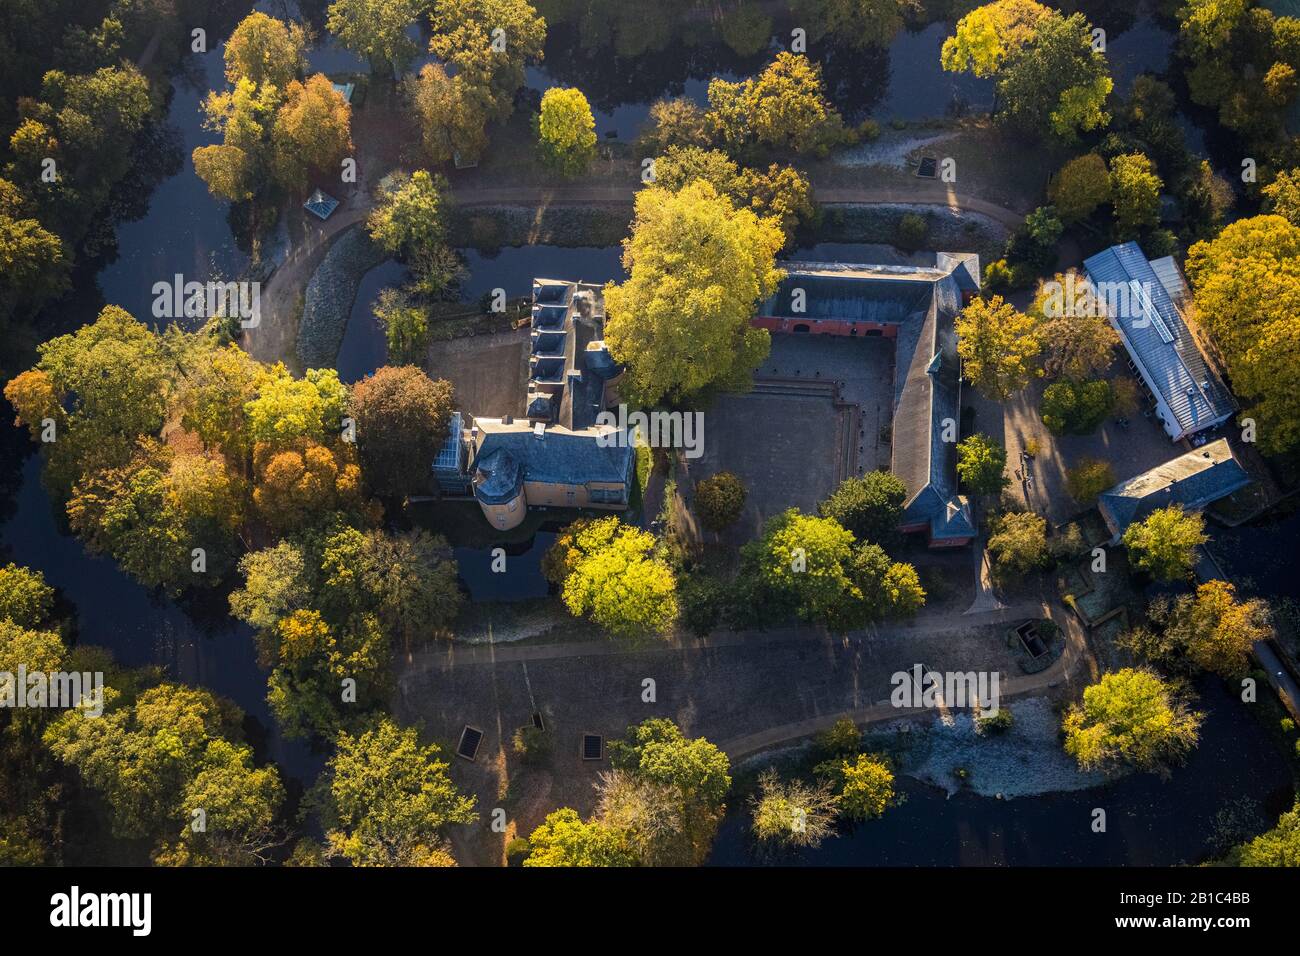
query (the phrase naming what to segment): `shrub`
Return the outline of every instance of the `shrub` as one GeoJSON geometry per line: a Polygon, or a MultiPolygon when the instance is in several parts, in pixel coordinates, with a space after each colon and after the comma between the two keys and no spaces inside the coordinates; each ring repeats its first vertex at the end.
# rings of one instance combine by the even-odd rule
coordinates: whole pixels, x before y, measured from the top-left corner
{"type": "Polygon", "coordinates": [[[1081,458],[1075,466],[1067,471],[1067,484],[1070,495],[1081,504],[1088,504],[1096,500],[1101,493],[1115,484],[1115,479],[1112,467],[1108,462],[1090,458],[1081,458]]]}
{"type": "Polygon", "coordinates": [[[1067,380],[1054,383],[1044,390],[1040,411],[1043,422],[1053,434],[1088,434],[1095,430],[1109,413],[1113,405],[1113,397],[1110,385],[1105,381],[1074,382],[1067,380]]]}
{"type": "Polygon", "coordinates": [[[1010,709],[1000,707],[997,711],[987,716],[981,712],[976,712],[975,719],[975,731],[981,736],[991,736],[1003,733],[1013,725],[1013,717],[1010,709]]]}
{"type": "Polygon", "coordinates": [[[551,754],[552,746],[552,739],[545,731],[531,725],[517,728],[512,743],[514,752],[526,763],[537,763],[542,761],[551,754]]]}
{"type": "Polygon", "coordinates": [[[721,532],[734,523],[740,516],[743,510],[747,494],[745,487],[737,475],[724,471],[696,483],[695,498],[696,510],[701,523],[708,531],[721,532]]]}

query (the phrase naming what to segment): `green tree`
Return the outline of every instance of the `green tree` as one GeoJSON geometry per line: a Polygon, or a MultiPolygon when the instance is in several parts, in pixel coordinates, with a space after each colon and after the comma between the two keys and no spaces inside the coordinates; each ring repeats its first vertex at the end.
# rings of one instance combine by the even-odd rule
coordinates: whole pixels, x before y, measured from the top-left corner
{"type": "Polygon", "coordinates": [[[1235,393],[1247,401],[1241,416],[1255,420],[1259,445],[1267,453],[1281,453],[1300,443],[1300,371],[1290,356],[1300,353],[1300,239],[1300,228],[1280,216],[1260,216],[1232,222],[1213,242],[1199,242],[1191,247],[1185,267],[1194,290],[1197,315],[1225,360],[1235,393]]]}
{"type": "Polygon", "coordinates": [[[54,590],[47,585],[41,572],[22,567],[12,562],[0,567],[0,620],[7,620],[21,628],[34,628],[46,623],[53,605],[54,590]]]}
{"type": "Polygon", "coordinates": [[[851,476],[843,481],[827,499],[818,505],[818,512],[822,517],[834,519],[861,541],[889,544],[897,540],[907,490],[901,479],[889,472],[873,471],[859,477],[851,476]]]}
{"type": "Polygon", "coordinates": [[[1086,220],[1103,204],[1111,200],[1111,178],[1104,159],[1096,153],[1088,153],[1071,160],[1063,166],[1049,184],[1048,197],[1064,223],[1068,224],[1086,220]]]}
{"type": "Polygon", "coordinates": [[[1100,769],[1107,770],[1126,764],[1145,770],[1167,771],[1168,764],[1182,759],[1197,743],[1203,714],[1190,709],[1172,687],[1148,670],[1126,668],[1103,676],[1100,681],[1084,689],[1082,704],[1074,704],[1064,716],[1065,749],[1084,770],[1100,769]]]}
{"type": "Polygon", "coordinates": [[[976,8],[958,20],[955,35],[945,40],[941,53],[941,62],[944,69],[953,72],[971,72],[978,77],[989,77],[998,74],[1009,56],[1020,51],[1032,38],[1038,24],[1054,14],[1050,9],[1031,0],[999,0],[976,8]]]}
{"type": "Polygon", "coordinates": [[[428,317],[424,308],[416,302],[403,290],[388,288],[382,290],[373,311],[384,329],[389,360],[400,365],[422,365],[422,357],[431,339],[428,317]]]}
{"type": "Polygon", "coordinates": [[[1103,380],[1081,382],[1065,380],[1050,384],[1044,391],[1040,407],[1040,412],[1043,422],[1053,434],[1089,434],[1097,428],[1113,408],[1114,400],[1109,383],[1103,380]]]}
{"type": "Polygon", "coordinates": [[[1042,347],[1036,322],[996,295],[989,300],[979,297],[974,298],[957,317],[955,325],[958,336],[957,352],[962,361],[963,375],[983,392],[993,398],[1004,399],[1025,387],[1035,375],[1041,374],[1037,362],[1042,347]]]}
{"type": "Polygon", "coordinates": [[[347,859],[353,866],[423,866],[452,865],[444,836],[448,825],[473,823],[477,818],[474,797],[460,794],[448,774],[449,767],[437,745],[421,745],[417,730],[399,727],[384,717],[359,734],[340,733],[336,742],[336,752],[327,763],[320,789],[320,813],[330,855],[347,859]]]}
{"type": "Polygon", "coordinates": [[[785,239],[776,223],[735,207],[706,182],[693,182],[674,194],[654,186],[638,192],[632,235],[625,243],[623,262],[631,278],[625,283],[605,287],[606,316],[605,338],[614,357],[630,366],[619,389],[628,403],[651,407],[667,396],[680,401],[709,387],[741,387],[769,351],[768,333],[749,325],[758,303],[773,294],[782,275],[774,260],[785,239]]]}
{"type": "Polygon", "coordinates": [[[678,614],[676,584],[671,566],[654,554],[656,543],[653,535],[611,517],[576,523],[554,543],[546,565],[555,581],[562,584],[562,598],[569,611],[576,616],[586,616],[617,637],[633,637],[669,634],[678,614]]]}
{"type": "Polygon", "coordinates": [[[697,482],[695,492],[695,505],[701,523],[706,529],[719,533],[736,522],[742,514],[747,493],[741,480],[730,472],[723,471],[697,482]]]}
{"type": "Polygon", "coordinates": [[[629,728],[623,740],[610,741],[609,756],[615,772],[601,784],[600,817],[605,824],[628,833],[643,865],[697,865],[705,859],[725,809],[725,800],[731,785],[730,764],[726,754],[705,738],[687,738],[676,724],[666,718],[652,718],[629,728]]]}
{"type": "Polygon", "coordinates": [[[349,393],[333,369],[308,369],[303,379],[294,379],[283,365],[277,365],[265,371],[257,390],[257,396],[245,405],[248,433],[253,442],[264,442],[274,447],[285,447],[302,438],[320,443],[338,435],[342,429],[349,393]]]}
{"type": "Polygon", "coordinates": [[[852,760],[843,760],[839,775],[842,780],[839,797],[839,812],[850,820],[866,820],[878,818],[897,799],[894,787],[894,775],[888,764],[876,755],[859,754],[852,760]]]}
{"type": "Polygon", "coordinates": [[[712,139],[708,126],[708,118],[705,112],[695,101],[685,97],[656,100],[651,106],[646,130],[641,135],[639,142],[640,149],[648,155],[664,155],[669,148],[675,147],[681,149],[690,147],[705,148],[711,144],[712,139]]]}
{"type": "Polygon", "coordinates": [[[566,176],[578,176],[587,169],[595,155],[596,140],[595,123],[586,97],[576,88],[550,88],[543,94],[537,128],[540,152],[544,163],[566,176]]]}
{"type": "Polygon", "coordinates": [[[1285,218],[1294,226],[1300,227],[1300,168],[1279,172],[1273,181],[1262,188],[1267,212],[1285,218]]]}
{"type": "Polygon", "coordinates": [[[368,58],[372,71],[388,75],[397,75],[404,72],[417,51],[416,45],[407,35],[408,28],[428,12],[433,0],[335,0],[328,8],[327,29],[337,37],[342,46],[368,58]]]}
{"type": "Polygon", "coordinates": [[[440,176],[432,175],[424,170],[418,170],[411,175],[394,174],[367,218],[367,228],[372,239],[388,252],[409,255],[418,250],[444,244],[447,182],[440,176]]]}
{"type": "Polygon", "coordinates": [[[625,867],[637,865],[638,859],[630,845],[627,836],[599,821],[583,822],[575,810],[562,808],[549,814],[529,837],[529,853],[522,863],[526,867],[625,867]]]}
{"type": "Polygon", "coordinates": [[[1163,185],[1150,160],[1141,153],[1116,156],[1111,162],[1111,190],[1116,222],[1115,226],[1117,239],[1133,239],[1143,231],[1158,225],[1160,208],[1159,195],[1163,185]]]}
{"type": "Polygon", "coordinates": [[[1129,526],[1123,534],[1123,543],[1128,550],[1130,559],[1136,567],[1149,573],[1158,579],[1171,581],[1188,577],[1195,563],[1195,549],[1209,539],[1204,533],[1204,519],[1198,512],[1185,512],[1179,505],[1170,505],[1152,512],[1144,519],[1129,526]]]}
{"type": "Polygon", "coordinates": [[[1059,141],[1069,144],[1077,141],[1080,133],[1106,127],[1110,118],[1104,107],[1113,87],[1105,56],[1093,47],[1091,26],[1081,13],[1067,17],[1054,13],[1038,20],[1027,43],[1007,56],[999,72],[997,89],[1004,106],[1005,121],[1031,134],[1040,135],[1046,131],[1059,141]]]}
{"type": "Polygon", "coordinates": [[[1291,810],[1281,815],[1276,827],[1235,849],[1229,856],[1227,861],[1229,865],[1255,867],[1300,867],[1300,801],[1291,810]]]}
{"type": "Polygon", "coordinates": [[[962,440],[957,446],[957,473],[963,484],[975,494],[996,494],[1010,482],[1004,473],[1006,468],[1006,450],[1002,445],[982,433],[977,433],[962,440]]]}
{"type": "Polygon", "coordinates": [[[132,702],[109,686],[104,689],[106,711],[99,717],[82,710],[65,711],[45,730],[44,741],[57,758],[77,771],[85,784],[101,793],[111,809],[114,834],[130,838],[148,838],[165,843],[191,827],[193,806],[188,799],[197,795],[217,798],[209,823],[214,841],[221,841],[229,862],[250,862],[237,851],[267,844],[269,825],[283,796],[273,767],[253,773],[250,748],[239,742],[238,729],[243,716],[236,707],[207,691],[169,683],[143,691],[132,702]],[[244,772],[231,774],[231,766],[244,772]]]}
{"type": "Polygon", "coordinates": [[[428,490],[430,466],[447,437],[455,399],[452,384],[444,380],[432,380],[419,368],[408,365],[399,367],[385,366],[355,384],[352,390],[352,403],[358,450],[367,484],[379,496],[396,497],[428,490]]]}

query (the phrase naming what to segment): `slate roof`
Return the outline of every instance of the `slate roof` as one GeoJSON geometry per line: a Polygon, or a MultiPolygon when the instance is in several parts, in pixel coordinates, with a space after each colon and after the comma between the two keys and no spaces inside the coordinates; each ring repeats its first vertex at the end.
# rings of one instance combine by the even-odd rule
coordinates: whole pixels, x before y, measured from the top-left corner
{"type": "Polygon", "coordinates": [[[1217,500],[1233,493],[1251,482],[1250,476],[1233,454],[1227,440],[1219,439],[1164,463],[1148,471],[1119,483],[1100,496],[1099,506],[1116,539],[1133,523],[1142,520],[1152,512],[1172,504],[1177,504],[1188,510],[1198,510],[1217,500]]]}
{"type": "Polygon", "coordinates": [[[1163,399],[1173,414],[1182,433],[1187,435],[1225,420],[1236,409],[1230,393],[1206,363],[1171,296],[1170,286],[1180,293],[1181,277],[1171,260],[1158,260],[1160,272],[1148,261],[1136,243],[1128,242],[1108,248],[1084,261],[1085,268],[1094,285],[1105,284],[1113,290],[1136,285],[1144,294],[1132,294],[1118,299],[1124,314],[1110,316],[1149,387],[1163,399]]]}
{"type": "Polygon", "coordinates": [[[978,291],[979,257],[968,254],[935,253],[933,266],[893,266],[808,262],[782,263],[788,274],[777,294],[760,308],[760,316],[865,321],[896,325],[891,470],[902,480],[910,495],[904,504],[903,525],[929,524],[931,539],[971,538],[975,533],[967,499],[957,493],[956,441],[943,441],[946,432],[955,437],[960,417],[960,364],[957,356],[954,318],[962,307],[963,291],[978,291]],[[805,290],[805,311],[796,314],[791,308],[793,289],[805,290]]]}
{"type": "Polygon", "coordinates": [[[499,419],[476,419],[479,432],[474,470],[485,474],[476,484],[476,494],[490,503],[498,503],[512,498],[523,481],[580,485],[590,482],[626,483],[630,479],[635,454],[631,440],[603,446],[597,437],[614,433],[616,429],[607,425],[577,433],[561,426],[547,426],[539,439],[528,421],[505,422],[499,419]]]}

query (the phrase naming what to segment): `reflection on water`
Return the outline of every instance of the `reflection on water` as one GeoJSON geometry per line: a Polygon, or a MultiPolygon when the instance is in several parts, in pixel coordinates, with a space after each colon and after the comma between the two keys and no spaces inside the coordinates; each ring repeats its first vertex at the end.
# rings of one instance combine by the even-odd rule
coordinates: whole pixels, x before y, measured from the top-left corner
{"type": "MultiPolygon", "coordinates": [[[[1186,764],[1165,781],[1153,774],[1128,775],[1108,787],[1001,801],[962,792],[949,799],[942,791],[903,777],[900,788],[908,799],[878,819],[825,842],[819,849],[780,858],[781,863],[817,866],[1057,866],[1068,865],[1097,866],[1194,864],[1225,849],[1215,839],[1223,834],[1218,815],[1227,807],[1245,800],[1253,809],[1251,831],[1227,834],[1229,844],[1271,828],[1278,815],[1292,806],[1293,794],[1288,767],[1243,705],[1216,681],[1199,683],[1200,703],[1208,712],[1199,746],[1186,764]],[[1093,809],[1106,810],[1106,833],[1092,832],[1093,809]]],[[[734,798],[711,859],[711,865],[745,865],[757,862],[748,830],[749,810],[734,798]]]]}
{"type": "Polygon", "coordinates": [[[525,542],[503,543],[493,548],[454,548],[460,578],[474,602],[495,601],[511,602],[545,597],[549,592],[549,583],[542,574],[541,563],[543,557],[555,540],[556,532],[541,531],[525,542]],[[493,552],[499,547],[505,554],[504,570],[497,571],[493,568],[502,566],[493,552]]]}

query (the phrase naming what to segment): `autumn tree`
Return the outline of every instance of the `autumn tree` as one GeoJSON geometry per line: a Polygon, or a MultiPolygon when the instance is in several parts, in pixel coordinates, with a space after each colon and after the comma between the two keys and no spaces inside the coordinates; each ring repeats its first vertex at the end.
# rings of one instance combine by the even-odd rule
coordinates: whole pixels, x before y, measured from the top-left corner
{"type": "Polygon", "coordinates": [[[833,831],[838,802],[827,780],[811,784],[799,779],[783,780],[773,766],[758,775],[758,792],[750,797],[754,836],[761,842],[784,848],[799,847],[817,848],[833,831]]]}
{"type": "Polygon", "coordinates": [[[1109,462],[1100,459],[1088,458],[1081,458],[1067,472],[1067,488],[1072,498],[1081,504],[1090,504],[1096,500],[1101,493],[1112,487],[1115,483],[1114,473],[1109,462]]]}
{"type": "Polygon", "coordinates": [[[842,119],[826,97],[820,67],[800,54],[781,52],[759,76],[738,82],[715,78],[709,85],[709,123],[714,135],[734,152],[743,150],[755,142],[764,146],[796,152],[813,151],[824,147],[842,133],[842,119]]]}
{"type": "Polygon", "coordinates": [[[1127,668],[1107,674],[1084,690],[1082,703],[1071,706],[1063,720],[1066,752],[1075,758],[1083,770],[1112,770],[1125,765],[1166,773],[1169,765],[1182,760],[1197,743],[1203,714],[1192,710],[1172,687],[1149,670],[1127,668]]]}
{"type": "Polygon", "coordinates": [[[852,759],[842,759],[838,774],[839,784],[838,810],[841,815],[851,820],[868,820],[877,818],[897,800],[894,784],[894,774],[887,762],[879,757],[871,754],[859,754],[852,759]]]}
{"type": "Polygon", "coordinates": [[[946,39],[940,52],[943,69],[953,72],[971,72],[978,77],[992,77],[1002,69],[1009,56],[1019,52],[1032,38],[1037,25],[1053,15],[1050,9],[1032,0],[999,0],[976,8],[958,21],[954,36],[946,39]]]}
{"type": "Polygon", "coordinates": [[[656,543],[652,534],[622,523],[616,516],[597,520],[577,522],[556,540],[545,566],[552,581],[562,586],[562,600],[573,616],[586,616],[615,636],[630,637],[669,634],[678,614],[676,584],[672,568],[654,553],[656,543]]]}
{"type": "Polygon", "coordinates": [[[301,24],[285,22],[255,11],[240,21],[225,45],[224,55],[226,80],[233,85],[242,78],[251,81],[255,86],[270,85],[282,90],[301,77],[306,65],[305,53],[308,45],[308,35],[301,24]]]}
{"type": "Polygon", "coordinates": [[[1045,519],[1031,512],[1008,512],[998,517],[992,524],[992,532],[988,538],[987,547],[992,560],[992,572],[1000,582],[1008,583],[1045,567],[1049,559],[1045,519]]]}
{"type": "Polygon", "coordinates": [[[893,543],[897,538],[907,491],[903,481],[891,472],[871,471],[860,477],[854,476],[845,479],[826,500],[818,504],[818,513],[823,517],[833,519],[852,533],[858,540],[886,544],[893,543]]]}
{"type": "Polygon", "coordinates": [[[432,380],[419,368],[410,365],[398,367],[385,366],[355,384],[352,391],[353,408],[357,432],[357,445],[368,486],[380,496],[396,497],[427,489],[433,461],[446,438],[454,401],[452,384],[444,380],[432,380]]]}
{"type": "Polygon", "coordinates": [[[253,454],[254,482],[252,500],[259,516],[271,529],[283,532],[299,528],[332,515],[337,511],[360,513],[364,506],[361,471],[349,446],[337,441],[328,447],[304,436],[290,442],[273,445],[265,442],[255,445],[253,454]]]}
{"type": "Polygon", "coordinates": [[[1200,584],[1194,595],[1184,594],[1172,599],[1158,598],[1149,612],[1156,632],[1146,641],[1137,641],[1132,648],[1155,663],[1176,668],[1206,670],[1227,678],[1241,677],[1249,668],[1253,644],[1270,637],[1272,633],[1268,606],[1260,599],[1237,600],[1235,586],[1219,579],[1200,584]]]}
{"type": "Polygon", "coordinates": [[[341,162],[351,151],[353,146],[350,133],[351,107],[343,96],[323,74],[315,74],[304,83],[293,81],[285,88],[284,101],[276,114],[271,131],[272,164],[279,182],[287,189],[293,190],[305,185],[311,173],[337,172],[341,162]]]}
{"type": "Polygon", "coordinates": [[[1111,200],[1111,176],[1104,159],[1096,153],[1086,153],[1067,162],[1053,178],[1048,187],[1048,197],[1063,222],[1069,224],[1089,219],[1100,206],[1111,200]]]}
{"type": "Polygon", "coordinates": [[[989,300],[977,296],[961,312],[954,323],[958,336],[957,352],[962,362],[963,376],[991,398],[1004,399],[1025,387],[1040,372],[1038,360],[1042,347],[1036,322],[996,295],[989,300]]]}
{"type": "Polygon", "coordinates": [[[488,121],[503,121],[511,115],[515,92],[524,85],[526,64],[541,62],[546,34],[546,23],[526,0],[435,0],[430,18],[433,32],[430,49],[443,63],[457,67],[458,76],[464,75],[468,104],[488,121]]]}
{"type": "Polygon", "coordinates": [[[426,64],[416,76],[406,78],[405,88],[420,126],[424,154],[431,164],[443,165],[457,161],[468,164],[477,163],[487,145],[486,118],[476,104],[464,74],[450,76],[441,64],[426,64]]]}
{"type": "Polygon", "coordinates": [[[578,88],[550,88],[543,94],[537,128],[541,158],[545,164],[566,176],[577,176],[587,169],[595,155],[596,142],[595,123],[587,99],[578,88]]]}
{"type": "Polygon", "coordinates": [[[400,365],[420,364],[431,339],[427,311],[404,289],[384,288],[374,306],[374,314],[384,330],[388,359],[400,365]]]}
{"type": "Polygon", "coordinates": [[[1300,168],[1280,172],[1271,183],[1263,187],[1262,192],[1265,198],[1266,211],[1271,214],[1283,217],[1294,226],[1300,227],[1300,168]]]}
{"type": "Polygon", "coordinates": [[[1195,549],[1209,540],[1204,533],[1204,518],[1197,512],[1184,511],[1179,505],[1173,504],[1152,512],[1144,519],[1130,525],[1125,531],[1122,539],[1134,566],[1161,580],[1171,581],[1188,577],[1196,563],[1195,549]]]}
{"type": "Polygon", "coordinates": [[[1213,241],[1196,243],[1190,250],[1185,268],[1195,293],[1196,314],[1225,361],[1236,394],[1245,400],[1242,417],[1254,420],[1261,449],[1269,453],[1285,452],[1300,442],[1300,378],[1293,356],[1300,351],[1300,228],[1277,215],[1248,218],[1231,224],[1213,241]]]}
{"type": "Polygon", "coordinates": [[[1093,285],[1078,273],[1057,274],[1051,281],[1041,283],[1027,314],[1036,321],[1038,338],[1042,346],[1042,364],[1046,374],[1074,380],[1083,380],[1108,368],[1114,359],[1115,349],[1121,341],[1106,316],[1104,304],[1098,299],[1093,285]]]}
{"type": "Polygon", "coordinates": [[[605,337],[614,358],[630,365],[619,391],[627,402],[650,407],[666,397],[681,401],[708,388],[741,387],[769,351],[768,332],[751,327],[750,321],[759,302],[773,294],[782,275],[774,260],[785,239],[776,223],[735,207],[706,182],[693,182],[674,194],[654,186],[638,192],[632,234],[624,243],[623,263],[630,277],[626,283],[606,286],[604,297],[607,313],[605,337]]]}
{"type": "Polygon", "coordinates": [[[695,505],[701,523],[706,529],[719,533],[736,522],[743,511],[747,492],[739,478],[730,472],[723,471],[697,482],[695,490],[695,505]]]}
{"type": "Polygon", "coordinates": [[[67,288],[70,263],[68,251],[60,237],[46,229],[33,214],[32,206],[12,183],[0,178],[0,323],[20,308],[35,308],[58,295],[67,288]]]}
{"type": "Polygon", "coordinates": [[[655,183],[663,188],[676,191],[694,180],[706,180],[722,195],[728,197],[738,209],[748,208],[760,216],[775,219],[779,222],[788,242],[798,225],[811,219],[815,214],[810,183],[805,175],[792,167],[771,164],[766,171],[748,167],[742,168],[722,151],[692,147],[679,147],[673,146],[655,161],[655,183]]]}
{"type": "Polygon", "coordinates": [[[685,97],[657,100],[651,105],[647,124],[638,141],[641,150],[648,155],[663,155],[669,148],[708,147],[712,141],[707,114],[695,101],[685,97]]]}
{"type": "Polygon", "coordinates": [[[630,844],[628,835],[597,820],[583,822],[575,810],[562,808],[550,813],[528,838],[529,852],[522,865],[526,867],[624,867],[637,865],[639,859],[630,844]]]}
{"type": "Polygon", "coordinates": [[[408,37],[407,30],[433,6],[433,0],[333,0],[328,9],[327,29],[337,37],[341,45],[367,58],[372,72],[395,76],[403,73],[418,50],[415,42],[408,37]]]}
{"type": "Polygon", "coordinates": [[[385,717],[358,734],[340,733],[320,784],[318,801],[329,855],[345,859],[354,866],[455,866],[445,836],[448,826],[476,821],[475,798],[460,793],[448,774],[449,766],[438,745],[421,745],[417,730],[399,727],[385,717]]]}

